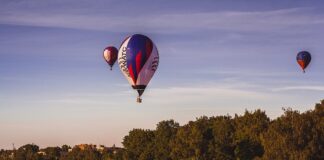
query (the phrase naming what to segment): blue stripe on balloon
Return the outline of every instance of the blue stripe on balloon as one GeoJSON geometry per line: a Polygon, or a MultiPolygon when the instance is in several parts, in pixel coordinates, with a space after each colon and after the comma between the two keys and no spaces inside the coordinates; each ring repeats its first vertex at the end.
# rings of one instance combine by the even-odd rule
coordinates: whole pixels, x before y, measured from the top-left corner
{"type": "Polygon", "coordinates": [[[140,52],[141,50],[142,54],[142,55],[140,63],[140,69],[143,67],[146,61],[146,58],[148,53],[146,53],[146,43],[151,41],[150,40],[150,39],[145,36],[137,34],[132,36],[131,36],[127,45],[127,50],[126,57],[127,65],[128,69],[131,65],[133,69],[133,73],[135,81],[136,81],[140,70],[137,71],[136,68],[136,57],[140,52]]]}

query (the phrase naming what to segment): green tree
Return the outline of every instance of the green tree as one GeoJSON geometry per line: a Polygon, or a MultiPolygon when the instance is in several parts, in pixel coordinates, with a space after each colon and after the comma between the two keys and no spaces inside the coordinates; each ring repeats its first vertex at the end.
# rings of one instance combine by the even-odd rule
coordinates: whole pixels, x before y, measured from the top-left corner
{"type": "Polygon", "coordinates": [[[7,150],[1,149],[0,152],[0,160],[12,160],[13,158],[13,151],[9,150],[7,150]]]}
{"type": "Polygon", "coordinates": [[[286,109],[284,115],[278,118],[272,122],[267,132],[264,133],[262,137],[262,143],[265,149],[265,154],[263,155],[263,159],[279,159],[277,160],[286,159],[324,159],[324,150],[323,152],[324,144],[324,104],[322,100],[322,103],[315,106],[315,110],[308,111],[304,113],[299,113],[299,111],[294,111],[291,109],[286,109]]]}
{"type": "Polygon", "coordinates": [[[235,146],[236,146],[234,151],[236,159],[244,160],[249,159],[253,159],[257,157],[261,157],[264,153],[264,149],[261,143],[260,135],[268,129],[270,122],[270,120],[265,113],[265,112],[258,109],[257,111],[251,112],[245,111],[245,114],[242,116],[235,115],[234,119],[235,125],[235,146]]]}
{"type": "Polygon", "coordinates": [[[101,155],[100,152],[90,146],[85,146],[85,148],[84,149],[80,149],[78,146],[74,146],[71,152],[68,152],[67,156],[61,157],[61,160],[99,160],[101,159],[101,155]]]}
{"type": "Polygon", "coordinates": [[[212,130],[210,126],[210,122],[208,118],[204,116],[197,119],[195,122],[191,121],[186,125],[179,128],[176,135],[175,139],[171,142],[172,149],[171,154],[172,159],[208,159],[209,155],[208,154],[208,149],[209,141],[213,139],[212,132],[212,130]]]}
{"type": "Polygon", "coordinates": [[[44,160],[57,160],[61,157],[61,153],[62,151],[60,147],[47,147],[47,148],[40,150],[46,153],[45,154],[43,157],[44,160]]]}
{"type": "Polygon", "coordinates": [[[41,156],[36,153],[39,151],[39,147],[37,145],[33,144],[28,144],[26,145],[25,145],[19,148],[16,152],[16,154],[14,158],[16,160],[40,160],[41,158],[41,156]]]}
{"type": "Polygon", "coordinates": [[[67,160],[68,159],[69,149],[70,151],[71,147],[67,145],[62,145],[61,150],[60,156],[60,160],[67,160]]]}
{"type": "Polygon", "coordinates": [[[157,124],[157,127],[154,133],[155,134],[154,143],[154,153],[155,159],[164,160],[169,160],[171,159],[170,154],[172,149],[170,144],[171,140],[172,140],[175,138],[178,127],[179,129],[179,124],[173,120],[170,120],[166,121],[162,121],[157,124]]]}
{"type": "Polygon", "coordinates": [[[225,160],[230,160],[234,159],[235,155],[234,156],[235,144],[235,138],[234,140],[235,134],[235,129],[234,120],[229,116],[217,116],[219,117],[215,117],[211,118],[213,135],[213,139],[209,142],[209,151],[210,159],[225,160]]]}
{"type": "Polygon", "coordinates": [[[126,151],[126,155],[127,159],[136,160],[147,160],[154,159],[153,147],[154,137],[154,132],[150,130],[136,129],[134,129],[129,132],[129,135],[125,136],[123,142],[122,142],[124,146],[126,151]]]}
{"type": "Polygon", "coordinates": [[[68,152],[69,150],[70,148],[71,150],[71,147],[67,145],[62,145],[61,149],[63,153],[64,152],[68,152]]]}
{"type": "Polygon", "coordinates": [[[124,157],[125,151],[125,150],[121,148],[117,147],[116,148],[114,144],[111,148],[109,148],[105,147],[105,148],[102,152],[102,154],[101,152],[102,158],[100,159],[105,160],[123,160],[127,158],[124,157]]]}

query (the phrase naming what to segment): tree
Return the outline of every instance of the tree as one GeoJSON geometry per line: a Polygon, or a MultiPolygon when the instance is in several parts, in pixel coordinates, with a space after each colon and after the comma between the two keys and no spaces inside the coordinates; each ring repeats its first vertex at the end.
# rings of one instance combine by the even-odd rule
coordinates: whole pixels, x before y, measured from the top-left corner
{"type": "Polygon", "coordinates": [[[234,151],[236,159],[253,159],[257,157],[261,157],[264,153],[264,149],[261,143],[260,137],[261,133],[265,132],[268,128],[270,121],[270,120],[267,116],[264,111],[259,110],[255,110],[257,111],[251,112],[245,111],[245,114],[242,116],[237,116],[236,114],[234,119],[235,125],[235,146],[236,146],[234,151]]]}
{"type": "Polygon", "coordinates": [[[17,151],[14,159],[17,160],[38,160],[42,158],[36,153],[39,151],[39,147],[37,145],[33,144],[29,144],[25,145],[19,148],[17,151]]]}
{"type": "Polygon", "coordinates": [[[1,149],[0,152],[0,160],[12,160],[13,158],[13,151],[9,150],[7,150],[1,149]]]}
{"type": "Polygon", "coordinates": [[[99,151],[98,151],[90,145],[84,145],[86,146],[82,149],[77,146],[73,147],[71,152],[68,152],[67,156],[61,157],[61,159],[60,160],[92,160],[99,160],[101,159],[101,155],[99,151]]]}
{"type": "Polygon", "coordinates": [[[212,130],[210,127],[210,123],[207,117],[204,116],[197,119],[195,122],[191,121],[186,125],[183,126],[178,129],[175,139],[171,142],[172,149],[171,154],[172,159],[208,159],[208,148],[209,142],[212,138],[213,140],[212,134],[212,130]]]}
{"type": "Polygon", "coordinates": [[[169,160],[171,159],[170,154],[172,149],[170,143],[175,137],[178,127],[179,129],[179,124],[173,120],[170,120],[166,121],[162,121],[157,124],[157,127],[155,131],[154,132],[155,137],[154,138],[154,151],[155,159],[169,160]]]}
{"type": "Polygon", "coordinates": [[[64,152],[68,152],[69,150],[70,148],[71,150],[71,147],[67,145],[62,145],[61,149],[63,153],[64,152]]]}
{"type": "Polygon", "coordinates": [[[293,111],[292,109],[286,109],[284,115],[278,118],[272,122],[267,132],[264,133],[262,137],[262,143],[265,149],[265,154],[263,155],[263,159],[324,159],[324,150],[323,152],[324,144],[324,104],[322,100],[322,103],[315,106],[315,110],[306,112],[301,114],[297,111],[293,111]]]}
{"type": "Polygon", "coordinates": [[[211,118],[213,137],[213,138],[209,143],[209,151],[210,159],[216,159],[229,160],[234,159],[235,155],[234,156],[235,144],[235,138],[234,140],[235,134],[235,127],[234,120],[229,116],[217,116],[219,117],[215,117],[211,118]]]}
{"type": "Polygon", "coordinates": [[[153,147],[154,137],[154,132],[150,130],[136,129],[134,129],[129,132],[129,135],[128,135],[124,137],[124,141],[122,142],[124,146],[126,151],[126,155],[127,159],[144,159],[148,160],[150,159],[154,159],[153,147]]]}
{"type": "Polygon", "coordinates": [[[44,160],[58,160],[60,158],[62,150],[60,147],[48,147],[44,149],[41,150],[45,152],[45,155],[43,157],[44,160]]]}

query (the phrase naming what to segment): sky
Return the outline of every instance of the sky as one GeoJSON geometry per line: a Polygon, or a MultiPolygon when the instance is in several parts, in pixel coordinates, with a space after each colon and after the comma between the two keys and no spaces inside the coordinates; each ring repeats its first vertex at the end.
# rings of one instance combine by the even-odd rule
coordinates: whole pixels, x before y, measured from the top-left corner
{"type": "Polygon", "coordinates": [[[34,143],[42,147],[80,144],[85,143],[122,146],[123,137],[133,128],[155,129],[157,123],[163,120],[173,119],[182,125],[203,115],[210,116],[243,114],[245,110],[252,111],[259,108],[265,111],[270,118],[274,119],[283,113],[282,108],[290,107],[295,110],[304,111],[311,109],[324,97],[324,63],[321,63],[324,58],[324,2],[307,0],[275,0],[271,1],[249,0],[207,0],[203,1],[193,0],[158,0],[153,2],[149,0],[126,1],[116,0],[28,0],[1,0],[0,11],[0,148],[11,149],[13,143],[18,147],[28,143],[34,143]],[[116,64],[111,72],[102,57],[103,48],[112,45],[118,47],[127,36],[138,33],[149,36],[158,48],[160,59],[159,67],[142,97],[143,103],[136,103],[137,94],[130,86],[116,64]],[[304,75],[296,62],[296,53],[307,49],[312,55],[312,61],[304,75]]]}

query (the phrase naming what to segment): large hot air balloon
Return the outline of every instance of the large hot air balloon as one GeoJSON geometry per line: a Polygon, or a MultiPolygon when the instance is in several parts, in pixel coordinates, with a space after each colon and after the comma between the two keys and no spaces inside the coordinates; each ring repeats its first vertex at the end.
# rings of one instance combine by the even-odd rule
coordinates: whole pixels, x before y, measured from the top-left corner
{"type": "Polygon", "coordinates": [[[117,48],[116,48],[112,46],[109,46],[105,48],[103,52],[103,56],[105,60],[109,65],[110,66],[110,70],[112,70],[112,67],[116,61],[117,60],[118,52],[117,48]]]}
{"type": "Polygon", "coordinates": [[[302,51],[298,53],[296,58],[298,63],[302,69],[305,74],[305,70],[309,64],[311,60],[311,54],[309,52],[305,51],[302,51]]]}
{"type": "Polygon", "coordinates": [[[137,102],[141,104],[141,96],[152,77],[157,69],[159,62],[159,57],[157,49],[151,39],[146,36],[138,34],[136,34],[126,38],[121,45],[118,54],[118,62],[121,70],[126,78],[133,88],[133,89],[137,90],[138,94],[137,102]]]}

